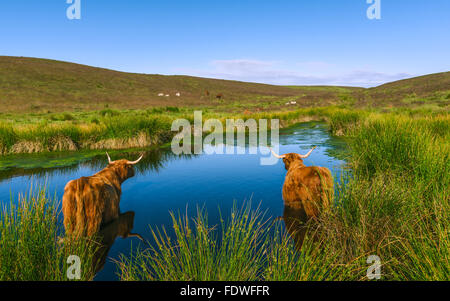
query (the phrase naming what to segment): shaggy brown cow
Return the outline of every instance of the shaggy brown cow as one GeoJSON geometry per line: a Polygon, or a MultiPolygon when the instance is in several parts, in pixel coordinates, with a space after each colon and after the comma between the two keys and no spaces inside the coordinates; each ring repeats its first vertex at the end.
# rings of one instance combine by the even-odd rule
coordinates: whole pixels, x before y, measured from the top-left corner
{"type": "Polygon", "coordinates": [[[329,207],[329,204],[333,197],[333,179],[329,169],[322,167],[308,167],[303,164],[303,159],[308,158],[312,152],[317,147],[314,147],[308,154],[304,155],[293,153],[282,155],[277,155],[272,149],[272,152],[275,157],[283,159],[287,173],[283,187],[283,197],[285,205],[305,211],[307,219],[315,218],[319,216],[320,211],[329,207]]]}
{"type": "Polygon", "coordinates": [[[133,166],[139,162],[144,156],[135,161],[122,160],[112,161],[107,153],[109,164],[105,169],[90,177],[83,177],[79,179],[71,181],[66,185],[63,198],[63,206],[64,224],[67,235],[75,234],[76,236],[83,235],[91,236],[99,232],[101,227],[118,218],[120,212],[119,205],[121,194],[121,184],[126,180],[134,176],[135,172],[133,166]]]}
{"type": "Polygon", "coordinates": [[[216,95],[217,100],[218,99],[222,99],[224,97],[222,93],[220,93],[216,95]]]}

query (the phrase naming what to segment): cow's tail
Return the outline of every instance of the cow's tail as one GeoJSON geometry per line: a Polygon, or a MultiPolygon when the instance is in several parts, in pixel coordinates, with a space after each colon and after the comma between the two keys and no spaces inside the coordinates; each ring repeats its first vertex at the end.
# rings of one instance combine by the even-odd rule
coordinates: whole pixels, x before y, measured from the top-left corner
{"type": "Polygon", "coordinates": [[[71,181],[65,186],[62,205],[64,220],[64,224],[66,235],[71,235],[75,229],[76,221],[76,203],[75,196],[76,192],[74,188],[74,181],[71,181]]]}
{"type": "Polygon", "coordinates": [[[84,235],[86,230],[86,222],[85,205],[83,199],[83,197],[84,185],[80,185],[82,180],[78,179],[76,182],[76,187],[75,200],[76,206],[75,221],[75,229],[74,229],[77,236],[80,235],[84,235]]]}

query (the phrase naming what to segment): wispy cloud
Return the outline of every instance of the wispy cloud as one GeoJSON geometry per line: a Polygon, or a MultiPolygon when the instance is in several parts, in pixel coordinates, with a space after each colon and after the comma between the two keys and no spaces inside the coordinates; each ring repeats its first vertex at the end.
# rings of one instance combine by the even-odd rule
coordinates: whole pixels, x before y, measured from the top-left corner
{"type": "Polygon", "coordinates": [[[261,61],[255,60],[238,59],[234,60],[216,60],[209,63],[215,68],[215,72],[238,75],[241,76],[246,76],[257,73],[264,73],[274,68],[275,62],[261,61]]]}
{"type": "Polygon", "coordinates": [[[325,62],[301,62],[293,64],[289,69],[282,66],[281,62],[273,61],[265,61],[246,59],[237,59],[233,60],[215,60],[210,63],[210,70],[177,70],[181,73],[205,77],[254,82],[282,85],[333,85],[350,86],[373,87],[381,84],[414,76],[414,75],[406,73],[399,73],[393,74],[380,72],[369,70],[363,70],[339,71],[336,66],[325,62]]]}

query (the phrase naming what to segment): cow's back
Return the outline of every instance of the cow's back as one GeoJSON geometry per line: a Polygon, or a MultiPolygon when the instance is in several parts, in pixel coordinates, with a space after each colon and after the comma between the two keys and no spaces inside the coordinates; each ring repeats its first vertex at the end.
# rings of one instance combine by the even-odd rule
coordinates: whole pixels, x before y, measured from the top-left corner
{"type": "Polygon", "coordinates": [[[66,229],[66,234],[86,235],[91,236],[99,232],[101,225],[109,222],[118,217],[119,209],[118,207],[120,198],[113,186],[100,178],[94,176],[92,177],[83,177],[79,179],[71,181],[66,185],[63,198],[63,203],[64,225],[66,229]]]}
{"type": "Polygon", "coordinates": [[[309,217],[317,217],[321,209],[327,208],[333,196],[333,181],[331,173],[328,168],[320,167],[304,167],[288,171],[283,188],[283,198],[286,205],[288,205],[301,204],[309,217]]]}

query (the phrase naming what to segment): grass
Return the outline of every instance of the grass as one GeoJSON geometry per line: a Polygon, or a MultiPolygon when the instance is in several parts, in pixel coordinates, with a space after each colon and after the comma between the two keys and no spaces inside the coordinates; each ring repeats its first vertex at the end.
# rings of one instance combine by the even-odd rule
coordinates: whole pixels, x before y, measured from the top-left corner
{"type": "Polygon", "coordinates": [[[121,280],[130,281],[236,281],[319,280],[343,279],[343,269],[335,263],[336,257],[327,255],[328,249],[326,244],[317,249],[317,245],[309,243],[304,245],[301,254],[297,253],[293,243],[282,230],[281,225],[266,218],[260,209],[252,210],[249,203],[245,203],[241,208],[234,206],[231,213],[231,218],[226,222],[222,220],[219,226],[209,226],[206,212],[199,210],[196,218],[191,221],[190,217],[171,214],[175,239],[172,239],[165,229],[152,229],[155,246],[145,250],[139,249],[127,257],[123,255],[117,263],[120,270],[121,280]]]}
{"type": "Polygon", "coordinates": [[[34,153],[60,151],[75,151],[85,149],[119,149],[157,145],[166,143],[172,135],[170,128],[172,119],[162,115],[151,114],[144,112],[105,114],[101,112],[89,115],[89,120],[84,116],[73,117],[73,120],[56,121],[41,119],[39,121],[18,123],[11,121],[0,122],[0,153],[5,154],[34,153]]]}
{"type": "Polygon", "coordinates": [[[122,271],[121,280],[153,280],[176,281],[200,281],[215,280],[219,281],[232,280],[250,281],[259,279],[262,272],[260,266],[265,257],[265,250],[261,246],[268,244],[268,228],[263,220],[263,216],[260,211],[250,212],[250,206],[239,209],[235,207],[229,221],[223,221],[219,227],[209,227],[206,212],[199,210],[197,218],[191,221],[190,217],[184,217],[172,215],[173,227],[176,239],[174,242],[165,229],[151,229],[155,244],[153,248],[137,253],[136,258],[132,253],[129,258],[122,256],[119,265],[122,271]],[[221,243],[217,242],[217,237],[222,237],[221,243]]]}
{"type": "Polygon", "coordinates": [[[40,189],[35,192],[31,189],[28,195],[19,195],[17,202],[10,201],[9,209],[5,206],[1,212],[0,219],[0,281],[67,281],[68,257],[75,254],[81,258],[81,280],[89,280],[93,278],[91,266],[95,249],[95,245],[85,240],[67,241],[62,244],[58,244],[58,236],[62,234],[61,226],[58,222],[58,216],[57,203],[53,200],[48,198],[45,190],[40,189]]]}
{"type": "MultiPolygon", "coordinates": [[[[367,280],[366,271],[369,266],[365,260],[371,255],[378,255],[382,260],[382,280],[450,280],[450,249],[449,232],[450,228],[449,163],[448,115],[411,118],[404,115],[367,112],[360,114],[344,111],[342,115],[336,111],[329,111],[326,117],[335,131],[340,131],[352,137],[350,141],[352,172],[344,174],[332,208],[321,216],[317,230],[306,238],[300,251],[295,251],[295,243],[284,230],[265,219],[258,210],[233,211],[231,221],[220,226],[219,236],[216,228],[208,226],[206,213],[200,211],[191,228],[188,216],[183,219],[173,217],[174,232],[176,239],[172,240],[165,230],[152,232],[157,247],[138,251],[129,257],[122,257],[118,265],[123,280],[358,280],[367,280]]],[[[287,117],[294,120],[299,117],[294,114],[287,117]]],[[[316,115],[317,110],[307,112],[316,115]]]]}

